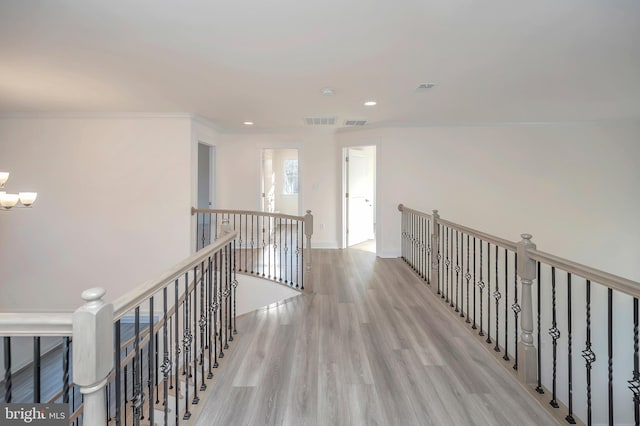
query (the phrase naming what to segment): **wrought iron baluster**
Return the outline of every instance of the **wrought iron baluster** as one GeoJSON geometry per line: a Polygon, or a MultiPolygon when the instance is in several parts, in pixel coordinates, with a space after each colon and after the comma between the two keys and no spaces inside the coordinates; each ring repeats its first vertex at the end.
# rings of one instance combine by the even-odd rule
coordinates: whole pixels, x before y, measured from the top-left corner
{"type": "Polygon", "coordinates": [[[215,233],[215,238],[217,241],[218,237],[218,215],[219,214],[215,213],[215,227],[214,225],[215,233]]]}
{"type": "Polygon", "coordinates": [[[246,252],[246,251],[248,248],[248,236],[247,232],[248,226],[247,227],[248,219],[248,215],[244,215],[245,217],[245,266],[244,271],[245,273],[248,272],[248,268],[247,261],[248,256],[246,252]]]}
{"type": "MultiPolygon", "coordinates": [[[[127,425],[127,408],[129,404],[128,395],[128,370],[126,362],[123,369],[124,387],[124,420],[125,426],[127,425]]],[[[75,400],[75,387],[72,391],[72,399],[75,400]]],[[[128,355],[128,347],[125,347],[125,359],[128,355]]],[[[72,401],[71,413],[73,412],[75,403],[72,401]]]]}
{"type": "Polygon", "coordinates": [[[629,387],[633,394],[634,414],[635,426],[640,425],[640,369],[639,346],[639,336],[638,331],[639,327],[639,313],[638,298],[633,298],[633,321],[634,325],[633,329],[634,353],[633,357],[634,363],[633,377],[632,380],[628,381],[629,387]]]}
{"type": "Polygon", "coordinates": [[[537,262],[537,362],[538,366],[537,371],[537,377],[538,381],[537,385],[536,390],[539,394],[544,394],[544,390],[542,386],[541,379],[542,372],[541,365],[541,298],[541,291],[542,283],[541,270],[541,266],[540,262],[537,262]]]}
{"type": "Polygon", "coordinates": [[[180,337],[179,324],[179,279],[175,279],[174,288],[175,292],[174,305],[175,310],[174,314],[175,320],[175,341],[172,342],[175,346],[174,350],[175,354],[174,364],[173,362],[174,369],[175,389],[176,387],[174,402],[175,424],[179,425],[179,396],[180,392],[179,371],[179,357],[181,350],[179,341],[180,337]]]}
{"type": "Polygon", "coordinates": [[[410,216],[411,218],[410,227],[411,249],[411,259],[410,264],[413,270],[415,271],[415,216],[412,212],[410,216]]]}
{"type": "MultiPolygon", "coordinates": [[[[477,286],[480,290],[479,299],[480,307],[479,330],[480,330],[478,334],[481,336],[484,336],[483,328],[483,290],[485,286],[483,279],[483,240],[479,240],[479,248],[480,248],[479,252],[480,256],[479,263],[479,267],[480,278],[478,282],[477,281],[477,286]]],[[[475,261],[474,263],[474,274],[475,272],[475,261]]]]}
{"type": "Polygon", "coordinates": [[[301,283],[300,287],[302,291],[304,288],[304,277],[306,268],[304,260],[304,249],[305,227],[305,223],[303,220],[302,224],[301,241],[300,247],[301,255],[301,269],[300,267],[301,275],[301,283]]]}
{"type": "Polygon", "coordinates": [[[302,225],[300,221],[298,221],[296,227],[296,248],[295,252],[296,256],[296,269],[295,276],[296,284],[296,288],[300,287],[301,280],[300,273],[300,260],[301,248],[300,242],[301,242],[300,238],[301,226],[302,225]]]}
{"type": "Polygon", "coordinates": [[[251,239],[250,243],[251,259],[251,269],[250,273],[254,275],[254,237],[255,235],[254,230],[254,225],[253,216],[252,214],[251,221],[251,239]]]}
{"type": "Polygon", "coordinates": [[[469,291],[469,285],[471,277],[469,266],[470,262],[469,260],[470,258],[470,237],[467,233],[466,246],[466,265],[465,263],[466,269],[465,275],[466,285],[466,318],[465,322],[470,324],[469,313],[470,313],[469,306],[469,298],[470,300],[469,291]]]}
{"type": "MultiPolygon", "coordinates": [[[[115,388],[115,422],[117,426],[121,424],[121,379],[121,333],[120,320],[117,320],[114,324],[114,360],[115,374],[114,378],[115,388]]],[[[63,400],[64,403],[68,403],[68,358],[65,363],[65,358],[63,355],[63,374],[67,376],[65,381],[63,379],[63,387],[66,383],[67,388],[66,393],[66,401],[63,400]]]]}
{"type": "Polygon", "coordinates": [[[212,303],[210,308],[212,315],[212,322],[213,344],[213,360],[214,358],[213,368],[218,368],[217,353],[218,355],[217,346],[217,316],[219,307],[218,302],[218,257],[219,251],[214,253],[213,260],[214,264],[213,271],[213,280],[212,303]]]}
{"type": "Polygon", "coordinates": [[[135,309],[134,331],[135,335],[134,344],[134,364],[132,368],[133,378],[133,384],[134,388],[132,400],[131,401],[134,415],[133,420],[135,426],[139,426],[142,414],[141,412],[144,401],[144,394],[141,383],[142,379],[142,360],[140,354],[140,309],[138,305],[135,309]]]}
{"type": "MultiPolygon", "coordinates": [[[[63,403],[68,405],[69,401],[70,377],[69,373],[70,349],[70,337],[66,336],[63,339],[63,355],[62,359],[63,367],[63,403]]],[[[118,413],[120,408],[119,401],[120,403],[119,395],[119,391],[116,395],[118,396],[117,400],[118,404],[117,407],[118,413]]],[[[118,362],[116,365],[118,373],[120,368],[118,362]]],[[[117,323],[119,329],[119,319],[117,323]]],[[[117,390],[120,390],[119,384],[117,390]]],[[[119,381],[119,373],[117,377],[119,381]]],[[[120,352],[118,350],[118,357],[120,352]]],[[[119,425],[119,422],[116,424],[119,425]]]]}
{"type": "Polygon", "coordinates": [[[431,232],[431,221],[427,218],[427,223],[426,238],[425,236],[427,246],[426,259],[425,258],[426,265],[425,265],[427,272],[427,282],[431,285],[431,272],[430,261],[433,249],[431,245],[431,238],[430,240],[431,232]]]}
{"type": "Polygon", "coordinates": [[[476,305],[477,307],[476,300],[476,287],[479,287],[478,282],[476,282],[476,237],[473,237],[473,284],[474,282],[473,289],[473,322],[472,329],[477,329],[476,320],[476,305]]]}
{"type": "Polygon", "coordinates": [[[442,236],[442,230],[443,228],[440,223],[437,223],[437,237],[438,235],[437,242],[437,263],[438,283],[437,294],[444,298],[444,291],[443,286],[444,280],[442,279],[441,272],[445,269],[442,266],[442,250],[444,242],[442,236]]]}
{"type": "Polygon", "coordinates": [[[585,350],[582,351],[582,355],[585,360],[587,388],[587,425],[592,426],[592,400],[591,377],[592,364],[596,361],[596,354],[592,351],[591,334],[591,284],[590,280],[586,280],[586,345],[585,350]]]}
{"type": "Polygon", "coordinates": [[[171,363],[169,355],[169,350],[168,331],[171,327],[171,325],[168,321],[168,288],[166,285],[163,289],[163,333],[162,335],[163,361],[160,368],[163,378],[163,400],[162,404],[163,408],[163,414],[164,424],[168,425],[168,414],[169,410],[168,397],[168,381],[171,371],[171,363]]]}
{"type": "Polygon", "coordinates": [[[552,266],[551,270],[552,288],[552,328],[548,330],[552,340],[552,398],[550,402],[550,405],[555,408],[559,407],[556,397],[556,393],[557,385],[556,381],[557,371],[557,341],[560,336],[560,332],[557,327],[556,308],[556,278],[555,267],[552,266]]]}
{"type": "Polygon", "coordinates": [[[283,259],[282,250],[282,218],[278,218],[278,223],[279,243],[280,249],[278,253],[279,261],[278,260],[279,268],[279,274],[278,278],[279,282],[282,282],[283,280],[282,268],[283,264],[282,257],[283,259]]]}
{"type": "Polygon", "coordinates": [[[225,342],[224,349],[228,349],[229,347],[228,343],[229,339],[229,329],[230,302],[229,298],[230,292],[230,281],[229,266],[230,262],[229,245],[224,246],[224,252],[225,260],[224,265],[225,271],[225,288],[224,292],[225,304],[225,342]]]}
{"type": "Polygon", "coordinates": [[[573,416],[573,385],[572,362],[572,308],[572,277],[571,273],[567,273],[567,312],[568,334],[568,407],[568,413],[565,419],[569,424],[577,424],[573,416]]]}
{"type": "Polygon", "coordinates": [[[202,231],[201,240],[201,244],[202,244],[201,248],[204,248],[206,245],[205,233],[206,217],[205,213],[202,213],[198,215],[201,216],[202,220],[201,233],[202,231]]]}
{"type": "Polygon", "coordinates": [[[503,359],[507,361],[509,360],[508,351],[508,251],[505,247],[504,254],[504,266],[505,264],[504,277],[505,300],[504,307],[504,319],[505,323],[504,336],[504,354],[503,359]]]}
{"type": "Polygon", "coordinates": [[[449,228],[445,228],[444,233],[445,231],[445,289],[445,302],[449,304],[449,267],[450,263],[449,254],[449,228]]]}
{"type": "Polygon", "coordinates": [[[184,280],[184,295],[183,310],[184,314],[183,335],[183,348],[184,352],[183,359],[184,370],[183,373],[185,380],[185,413],[182,419],[187,420],[191,417],[189,398],[189,378],[191,377],[189,365],[189,356],[191,352],[191,345],[193,338],[190,328],[190,305],[189,282],[189,274],[186,270],[184,280]]]}
{"type": "Polygon", "coordinates": [[[496,286],[493,295],[496,305],[495,321],[496,325],[495,343],[494,350],[496,352],[500,352],[499,343],[499,300],[501,299],[501,295],[499,287],[499,249],[497,245],[495,247],[495,282],[496,286]]]}
{"type": "MultiPolygon", "coordinates": [[[[160,365],[158,357],[159,355],[159,337],[157,332],[154,332],[154,338],[155,342],[154,346],[154,350],[155,366],[159,367],[160,365]]],[[[155,386],[156,398],[155,404],[159,404],[159,395],[158,372],[158,367],[153,369],[154,382],[155,386]]]]}
{"type": "MultiPolygon", "coordinates": [[[[213,305],[213,277],[216,272],[212,269],[213,265],[212,255],[208,257],[207,294],[207,309],[206,307],[208,326],[207,336],[208,360],[208,373],[207,378],[212,380],[213,376],[212,366],[213,368],[212,345],[213,345],[212,338],[212,334],[215,334],[215,329],[212,321],[213,305]]],[[[234,259],[236,255],[235,248],[236,241],[234,238],[234,259]]],[[[235,269],[235,262],[234,267],[235,269]]]]}
{"type": "Polygon", "coordinates": [[[521,308],[518,302],[518,288],[517,251],[514,254],[514,302],[511,307],[514,313],[514,347],[515,361],[513,367],[514,370],[518,371],[518,352],[517,348],[518,342],[518,318],[521,308]]]}
{"type": "Polygon", "coordinates": [[[455,271],[456,275],[455,284],[455,295],[456,299],[455,306],[455,312],[459,312],[459,286],[460,270],[461,270],[459,262],[459,234],[457,229],[455,232],[455,258],[456,262],[455,271]]]}
{"type": "Polygon", "coordinates": [[[41,397],[41,340],[39,336],[34,336],[33,340],[33,397],[34,403],[40,403],[41,397]]]}
{"type": "Polygon", "coordinates": [[[11,346],[11,337],[4,337],[4,361],[5,373],[4,377],[5,391],[4,397],[5,403],[12,403],[12,374],[11,367],[12,369],[11,346]]]}
{"type": "MultiPolygon", "coordinates": [[[[267,218],[266,216],[262,216],[262,225],[261,229],[262,235],[262,272],[261,276],[265,278],[265,251],[267,250],[266,246],[265,237],[265,221],[267,218]]],[[[234,260],[235,258],[235,244],[234,246],[234,260]]],[[[235,260],[234,262],[234,269],[235,267],[235,260]]],[[[235,273],[235,268],[234,271],[235,273]]]]}
{"type": "Polygon", "coordinates": [[[267,255],[268,267],[268,278],[271,279],[271,252],[270,248],[271,244],[271,240],[272,228],[271,229],[272,218],[273,217],[269,216],[267,228],[268,244],[267,255]]]}
{"type": "Polygon", "coordinates": [[[222,315],[223,308],[224,308],[222,300],[223,286],[224,281],[223,272],[223,264],[225,263],[223,255],[223,251],[222,249],[218,252],[219,256],[219,276],[217,297],[218,301],[218,329],[219,351],[218,358],[224,358],[223,347],[223,335],[222,328],[223,324],[222,315]]]}
{"type": "MultiPolygon", "coordinates": [[[[487,336],[486,343],[490,344],[492,343],[491,336],[491,303],[490,298],[492,293],[491,290],[491,246],[489,242],[487,242],[487,336]]],[[[482,268],[482,261],[481,266],[482,268]]]]}
{"type": "Polygon", "coordinates": [[[201,369],[201,382],[200,391],[205,391],[207,387],[205,381],[205,363],[204,363],[206,335],[207,320],[207,316],[205,312],[205,285],[206,273],[204,261],[201,261],[200,276],[200,315],[198,324],[200,329],[200,351],[199,353],[200,357],[199,362],[201,369]]]}
{"type": "MultiPolygon", "coordinates": [[[[464,270],[464,233],[460,230],[460,267],[456,274],[460,272],[460,318],[464,318],[464,277],[462,273],[464,270]]],[[[456,283],[458,282],[458,278],[456,275],[456,283]]]]}
{"type": "Polygon", "coordinates": [[[289,247],[288,244],[288,240],[287,236],[288,230],[287,220],[285,217],[284,238],[284,283],[288,284],[287,275],[287,264],[289,247]]]}
{"type": "MultiPolygon", "coordinates": [[[[153,372],[157,372],[156,366],[157,362],[155,358],[155,349],[154,344],[156,343],[155,339],[154,322],[154,298],[152,295],[149,299],[149,329],[148,358],[149,374],[148,378],[149,398],[149,409],[148,420],[152,426],[154,423],[154,407],[152,402],[153,390],[153,383],[152,376],[153,372]]],[[[157,381],[156,383],[156,389],[157,387],[157,381]]]]}
{"type": "MultiPolygon", "coordinates": [[[[237,279],[237,275],[235,271],[235,264],[236,260],[235,256],[235,252],[234,250],[233,263],[231,270],[233,271],[233,279],[232,283],[233,293],[232,298],[233,296],[233,316],[232,320],[233,326],[233,335],[237,335],[236,322],[237,319],[236,314],[236,302],[237,294],[236,290],[239,284],[237,279]]],[[[235,241],[234,243],[233,242],[235,248],[235,241]]]]}
{"type": "Polygon", "coordinates": [[[197,364],[198,342],[198,315],[197,296],[198,274],[198,266],[196,265],[193,272],[193,286],[192,297],[190,294],[186,294],[187,298],[193,297],[193,301],[190,304],[190,308],[193,312],[192,333],[193,338],[191,351],[192,355],[191,367],[189,369],[190,376],[193,376],[193,388],[194,396],[192,402],[194,405],[199,403],[198,390],[198,368],[197,364]]]}
{"type": "Polygon", "coordinates": [[[449,290],[450,298],[449,303],[450,307],[454,308],[454,270],[455,268],[453,264],[454,258],[453,251],[454,253],[454,241],[453,239],[454,235],[454,231],[451,227],[449,230],[450,234],[450,240],[451,238],[450,244],[449,253],[451,265],[450,278],[448,292],[449,290]]]}
{"type": "Polygon", "coordinates": [[[608,298],[608,308],[607,306],[608,320],[607,322],[608,326],[608,411],[609,425],[614,425],[614,402],[613,379],[613,292],[611,288],[607,288],[608,298]]]}

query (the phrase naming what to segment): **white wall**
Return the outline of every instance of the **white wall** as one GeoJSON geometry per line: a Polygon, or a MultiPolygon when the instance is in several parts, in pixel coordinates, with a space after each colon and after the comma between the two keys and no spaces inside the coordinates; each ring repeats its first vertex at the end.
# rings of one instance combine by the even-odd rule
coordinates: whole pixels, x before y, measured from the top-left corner
{"type": "Polygon", "coordinates": [[[217,150],[218,207],[224,208],[260,210],[260,156],[263,148],[297,148],[299,155],[299,183],[300,187],[299,202],[300,215],[307,210],[312,210],[314,217],[314,226],[313,247],[338,247],[339,230],[336,216],[340,208],[340,182],[339,155],[333,135],[322,133],[302,133],[298,134],[244,134],[222,135],[220,145],[217,150]]]}
{"type": "Polygon", "coordinates": [[[195,197],[195,187],[191,184],[190,129],[191,118],[187,115],[172,117],[108,118],[0,118],[0,170],[12,172],[7,190],[37,190],[40,194],[33,208],[0,213],[0,269],[3,273],[0,288],[0,310],[67,310],[75,308],[81,303],[80,294],[84,289],[96,286],[106,287],[111,301],[138,284],[159,274],[188,255],[191,247],[190,207],[195,197]]]}
{"type": "Polygon", "coordinates": [[[340,134],[337,141],[340,146],[377,143],[378,241],[383,256],[399,256],[400,239],[399,234],[400,216],[396,206],[400,203],[425,211],[439,209],[441,217],[515,241],[522,232],[532,233],[540,249],[635,279],[640,281],[640,268],[635,247],[640,237],[640,229],[637,225],[637,213],[640,209],[640,197],[635,196],[640,182],[640,145],[637,141],[640,124],[576,125],[386,129],[340,134]]]}

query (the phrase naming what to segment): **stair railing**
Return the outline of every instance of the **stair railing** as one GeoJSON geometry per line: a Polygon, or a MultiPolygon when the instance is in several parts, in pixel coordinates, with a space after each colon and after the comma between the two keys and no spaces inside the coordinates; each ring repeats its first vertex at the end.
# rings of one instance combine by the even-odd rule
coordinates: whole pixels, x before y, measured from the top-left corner
{"type": "Polygon", "coordinates": [[[178,264],[157,278],[146,282],[111,303],[104,300],[105,289],[96,288],[87,290],[81,294],[86,303],[71,313],[0,313],[0,334],[3,344],[4,378],[0,395],[4,403],[63,404],[63,414],[71,425],[138,424],[142,422],[177,425],[191,417],[193,408],[199,401],[236,334],[236,288],[238,283],[235,271],[234,248],[237,232],[228,232],[209,245],[178,264]],[[33,359],[19,372],[12,367],[16,355],[22,358],[24,336],[33,340],[33,359]],[[56,363],[62,367],[58,385],[43,381],[42,375],[45,360],[56,371],[56,363]],[[61,341],[46,355],[41,354],[41,341],[58,335],[61,341]],[[21,396],[15,391],[19,379],[21,396]],[[50,361],[46,357],[59,357],[59,361],[50,361]],[[17,342],[22,348],[11,348],[17,342]]]}
{"type": "Polygon", "coordinates": [[[305,272],[310,271],[312,263],[311,252],[311,238],[313,234],[313,217],[309,209],[304,216],[254,211],[219,209],[201,209],[191,208],[192,215],[196,215],[196,250],[199,250],[216,240],[223,230],[231,229],[238,232],[234,254],[237,258],[237,272],[259,277],[288,285],[295,288],[304,289],[305,284],[305,272]]]}
{"type": "Polygon", "coordinates": [[[531,235],[523,234],[521,242],[513,242],[442,219],[436,209],[430,215],[401,205],[397,206],[401,214],[401,257],[430,286],[432,291],[498,356],[541,403],[561,421],[570,424],[640,424],[640,384],[638,300],[640,296],[640,283],[537,250],[531,235]],[[607,396],[594,398],[594,389],[607,396]]]}

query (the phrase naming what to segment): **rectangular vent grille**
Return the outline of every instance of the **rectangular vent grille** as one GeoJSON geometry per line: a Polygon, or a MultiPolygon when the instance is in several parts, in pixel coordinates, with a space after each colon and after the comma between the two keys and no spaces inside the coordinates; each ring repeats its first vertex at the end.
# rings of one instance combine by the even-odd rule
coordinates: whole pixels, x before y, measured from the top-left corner
{"type": "Polygon", "coordinates": [[[347,126],[364,126],[367,122],[367,120],[345,120],[344,125],[347,126]]]}
{"type": "Polygon", "coordinates": [[[304,121],[306,125],[313,126],[330,126],[335,125],[337,121],[337,117],[305,117],[304,121]]]}

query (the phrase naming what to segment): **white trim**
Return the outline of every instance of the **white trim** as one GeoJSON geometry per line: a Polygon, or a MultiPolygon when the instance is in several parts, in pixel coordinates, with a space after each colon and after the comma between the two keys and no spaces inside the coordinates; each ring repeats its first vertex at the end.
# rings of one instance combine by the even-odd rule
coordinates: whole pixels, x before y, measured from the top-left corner
{"type": "Polygon", "coordinates": [[[141,113],[135,112],[64,112],[57,113],[47,112],[39,112],[33,113],[17,112],[15,113],[4,113],[0,114],[0,119],[33,119],[37,118],[44,119],[141,119],[170,118],[193,119],[193,114],[187,113],[159,113],[145,112],[141,113]]]}
{"type": "Polygon", "coordinates": [[[401,252],[400,248],[390,248],[392,249],[388,249],[380,250],[377,255],[382,258],[397,258],[401,257],[401,252]]]}
{"type": "Polygon", "coordinates": [[[312,240],[312,249],[339,249],[343,248],[339,245],[338,241],[322,241],[316,242],[312,240]]]}

